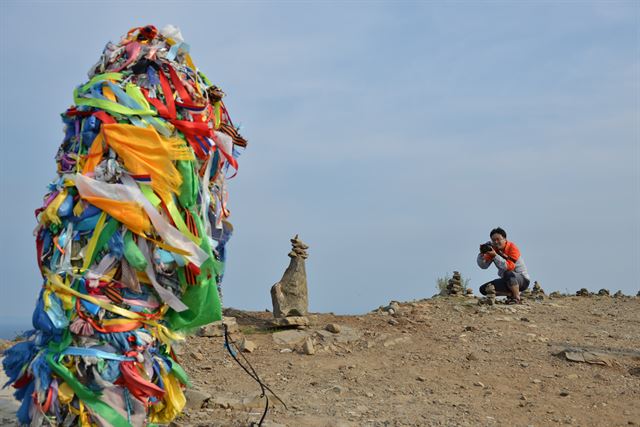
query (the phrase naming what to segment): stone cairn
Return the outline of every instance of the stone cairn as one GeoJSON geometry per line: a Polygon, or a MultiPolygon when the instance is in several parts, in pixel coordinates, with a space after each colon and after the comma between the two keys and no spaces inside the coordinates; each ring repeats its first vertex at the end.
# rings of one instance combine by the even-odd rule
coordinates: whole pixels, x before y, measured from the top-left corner
{"type": "Polygon", "coordinates": [[[462,284],[462,280],[461,275],[458,271],[453,271],[453,277],[448,281],[447,290],[447,294],[450,296],[461,296],[465,294],[465,290],[462,284]]]}
{"type": "Polygon", "coordinates": [[[531,297],[537,300],[541,300],[545,298],[546,297],[546,293],[545,292],[537,281],[535,281],[533,287],[531,291],[531,297]]]}
{"type": "Polygon", "coordinates": [[[284,273],[281,280],[272,286],[271,293],[274,319],[273,324],[279,327],[291,327],[304,328],[309,325],[309,321],[307,317],[308,311],[308,293],[305,261],[308,257],[307,251],[309,247],[301,241],[297,234],[291,241],[292,245],[292,249],[288,255],[291,259],[288,267],[284,273]]]}
{"type": "Polygon", "coordinates": [[[485,291],[486,293],[485,298],[479,301],[481,304],[494,305],[496,304],[496,292],[495,287],[494,285],[490,283],[485,287],[485,291]]]}
{"type": "Polygon", "coordinates": [[[610,296],[610,291],[607,289],[603,288],[598,291],[598,296],[606,296],[606,297],[610,296]]]}
{"type": "Polygon", "coordinates": [[[621,290],[619,290],[612,296],[615,298],[620,298],[624,297],[624,295],[621,290]]]}
{"type": "Polygon", "coordinates": [[[580,290],[576,292],[576,296],[580,296],[587,297],[591,295],[587,288],[581,288],[580,290]]]}

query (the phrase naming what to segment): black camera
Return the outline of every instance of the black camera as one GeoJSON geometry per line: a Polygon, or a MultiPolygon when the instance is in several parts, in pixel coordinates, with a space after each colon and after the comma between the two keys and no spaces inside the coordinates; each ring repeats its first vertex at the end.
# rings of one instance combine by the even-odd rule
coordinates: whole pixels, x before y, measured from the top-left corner
{"type": "Polygon", "coordinates": [[[484,254],[485,253],[487,253],[493,250],[493,249],[492,245],[488,243],[485,243],[480,245],[480,252],[484,254]]]}

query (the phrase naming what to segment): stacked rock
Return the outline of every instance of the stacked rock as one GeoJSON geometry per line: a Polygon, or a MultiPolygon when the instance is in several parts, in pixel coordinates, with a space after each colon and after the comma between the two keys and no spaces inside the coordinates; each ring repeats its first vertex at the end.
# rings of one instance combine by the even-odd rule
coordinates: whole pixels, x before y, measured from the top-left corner
{"type": "Polygon", "coordinates": [[[546,294],[537,281],[535,281],[534,284],[533,288],[531,292],[531,296],[535,299],[544,299],[546,296],[546,294]]]}
{"type": "Polygon", "coordinates": [[[465,293],[466,296],[470,297],[474,297],[473,293],[473,289],[471,288],[466,288],[465,293]]]}
{"type": "Polygon", "coordinates": [[[461,274],[457,271],[453,271],[453,277],[449,281],[447,287],[447,291],[448,295],[453,296],[465,295],[465,290],[462,284],[461,274]]]}
{"type": "Polygon", "coordinates": [[[492,284],[488,284],[485,288],[486,296],[484,302],[489,305],[495,305],[496,301],[496,293],[495,286],[492,284]]]}
{"type": "Polygon", "coordinates": [[[271,289],[271,295],[273,307],[273,314],[275,318],[273,321],[274,326],[289,327],[306,327],[309,323],[307,316],[308,310],[308,293],[305,260],[309,257],[307,251],[309,247],[296,236],[291,239],[292,249],[288,255],[291,259],[289,265],[280,281],[273,285],[271,289]]]}
{"type": "Polygon", "coordinates": [[[608,289],[602,288],[604,289],[600,289],[598,293],[598,296],[610,296],[610,291],[608,289]]]}
{"type": "Polygon", "coordinates": [[[576,296],[590,296],[590,292],[585,288],[581,288],[580,290],[576,292],[576,296]]]}
{"type": "Polygon", "coordinates": [[[621,290],[619,290],[612,296],[615,298],[620,298],[624,296],[624,295],[621,290]]]}
{"type": "Polygon", "coordinates": [[[307,260],[308,256],[307,250],[310,247],[300,240],[297,234],[289,241],[292,243],[292,251],[287,255],[291,258],[300,257],[307,260]]]}

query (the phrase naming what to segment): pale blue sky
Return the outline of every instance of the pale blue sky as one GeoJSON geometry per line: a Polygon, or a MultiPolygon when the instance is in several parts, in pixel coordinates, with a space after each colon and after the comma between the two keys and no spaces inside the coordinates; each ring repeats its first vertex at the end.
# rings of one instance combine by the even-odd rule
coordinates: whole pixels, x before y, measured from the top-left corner
{"type": "Polygon", "coordinates": [[[225,305],[248,309],[271,308],[269,287],[280,278],[288,262],[289,238],[298,233],[311,247],[307,266],[312,310],[359,314],[389,301],[427,297],[435,293],[435,278],[457,269],[475,288],[494,277],[495,270],[480,271],[475,264],[477,248],[492,227],[502,225],[521,249],[532,276],[547,290],[613,289],[635,294],[640,288],[640,10],[639,2],[265,2],[4,2],[0,5],[2,53],[0,91],[1,183],[0,322],[29,319],[40,284],[31,232],[36,224],[33,214],[55,172],[54,156],[63,135],[59,116],[72,102],[73,87],[86,81],[86,71],[98,58],[104,45],[135,26],[175,24],[181,28],[197,65],[228,94],[226,105],[250,142],[230,189],[230,207],[236,232],[231,241],[225,282],[225,305]]]}

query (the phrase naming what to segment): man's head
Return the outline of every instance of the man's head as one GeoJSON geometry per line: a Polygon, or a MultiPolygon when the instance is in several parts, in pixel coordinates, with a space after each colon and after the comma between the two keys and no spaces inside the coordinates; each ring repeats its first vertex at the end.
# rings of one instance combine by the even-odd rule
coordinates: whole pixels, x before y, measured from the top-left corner
{"type": "Polygon", "coordinates": [[[491,241],[493,246],[498,249],[502,250],[506,244],[507,240],[506,239],[507,235],[505,230],[499,227],[492,229],[490,235],[491,241]]]}

